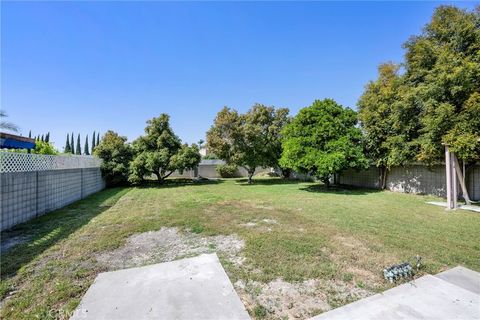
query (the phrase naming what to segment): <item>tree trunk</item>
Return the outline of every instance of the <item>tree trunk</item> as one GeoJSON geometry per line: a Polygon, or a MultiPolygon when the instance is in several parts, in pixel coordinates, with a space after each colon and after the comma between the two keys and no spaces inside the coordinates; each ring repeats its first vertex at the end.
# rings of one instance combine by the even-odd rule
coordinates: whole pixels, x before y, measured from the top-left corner
{"type": "Polygon", "coordinates": [[[286,179],[290,178],[292,171],[291,169],[287,168],[280,168],[282,177],[285,179],[286,179]]]}
{"type": "Polygon", "coordinates": [[[174,171],[170,171],[169,173],[164,176],[163,177],[164,180],[170,176],[174,171]]]}
{"type": "Polygon", "coordinates": [[[322,177],[322,181],[325,185],[327,189],[330,187],[330,180],[328,176],[323,178],[322,177]]]}
{"type": "Polygon", "coordinates": [[[381,166],[383,167],[380,167],[380,171],[381,177],[380,175],[381,182],[381,186],[380,184],[381,190],[386,190],[386,184],[388,172],[388,170],[385,166],[381,166]]]}
{"type": "Polygon", "coordinates": [[[248,173],[248,184],[251,184],[252,182],[252,178],[254,174],[255,170],[255,168],[251,169],[250,167],[247,171],[248,173]]]}
{"type": "Polygon", "coordinates": [[[157,177],[157,179],[159,184],[163,184],[163,178],[160,173],[156,172],[154,173],[157,177]]]}

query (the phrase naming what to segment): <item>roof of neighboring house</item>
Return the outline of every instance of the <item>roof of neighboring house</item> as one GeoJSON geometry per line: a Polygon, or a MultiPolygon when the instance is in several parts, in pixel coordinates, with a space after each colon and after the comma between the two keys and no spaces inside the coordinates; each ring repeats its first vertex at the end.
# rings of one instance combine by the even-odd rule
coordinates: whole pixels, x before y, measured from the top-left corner
{"type": "Polygon", "coordinates": [[[34,139],[16,135],[11,134],[2,132],[0,132],[0,148],[17,149],[31,149],[35,148],[35,141],[34,139]]]}

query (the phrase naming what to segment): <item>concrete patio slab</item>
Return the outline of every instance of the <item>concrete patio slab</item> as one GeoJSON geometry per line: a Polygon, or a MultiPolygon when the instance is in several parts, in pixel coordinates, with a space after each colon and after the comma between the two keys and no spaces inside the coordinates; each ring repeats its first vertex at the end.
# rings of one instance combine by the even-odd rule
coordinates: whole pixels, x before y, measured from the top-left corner
{"type": "Polygon", "coordinates": [[[467,290],[471,291],[476,294],[480,295],[480,273],[471,270],[461,266],[456,267],[451,269],[443,272],[434,276],[436,277],[467,290]]]}
{"type": "Polygon", "coordinates": [[[220,319],[250,319],[248,314],[233,287],[218,259],[217,254],[205,254],[197,257],[185,259],[142,267],[103,273],[99,274],[83,298],[71,319],[119,320],[126,319],[138,320],[149,319],[203,319],[207,320],[220,319]]]}
{"type": "Polygon", "coordinates": [[[460,319],[480,319],[480,295],[431,275],[427,275],[418,279],[391,289],[384,292],[358,301],[311,318],[313,320],[358,319],[381,320],[404,319],[443,319],[447,320],[460,319]]]}

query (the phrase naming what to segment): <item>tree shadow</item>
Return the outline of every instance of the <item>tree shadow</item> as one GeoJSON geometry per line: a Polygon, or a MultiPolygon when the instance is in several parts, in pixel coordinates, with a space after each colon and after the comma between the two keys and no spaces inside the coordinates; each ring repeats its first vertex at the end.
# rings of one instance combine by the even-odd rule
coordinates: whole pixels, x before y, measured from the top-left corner
{"type": "Polygon", "coordinates": [[[111,207],[125,194],[130,190],[129,188],[119,187],[104,190],[77,201],[63,208],[53,211],[24,223],[18,225],[1,233],[1,240],[2,246],[7,243],[9,248],[0,253],[1,257],[1,270],[0,279],[3,280],[15,275],[19,270],[46,250],[79,229],[86,224],[93,218],[107,210],[111,207]]]}
{"type": "Polygon", "coordinates": [[[316,184],[303,187],[299,190],[316,193],[333,194],[357,195],[364,195],[368,194],[382,192],[378,189],[370,189],[344,185],[339,185],[331,186],[327,188],[324,184],[316,184]]]}
{"type": "Polygon", "coordinates": [[[200,186],[221,184],[225,181],[221,179],[199,179],[197,180],[185,178],[170,178],[166,180],[161,184],[156,180],[147,180],[135,187],[140,188],[173,188],[189,186],[200,186]]]}
{"type": "Polygon", "coordinates": [[[266,185],[273,185],[294,184],[299,184],[307,182],[309,181],[294,179],[272,178],[261,178],[253,179],[251,184],[248,184],[248,179],[244,178],[240,179],[236,179],[237,183],[237,185],[244,186],[266,185]]]}

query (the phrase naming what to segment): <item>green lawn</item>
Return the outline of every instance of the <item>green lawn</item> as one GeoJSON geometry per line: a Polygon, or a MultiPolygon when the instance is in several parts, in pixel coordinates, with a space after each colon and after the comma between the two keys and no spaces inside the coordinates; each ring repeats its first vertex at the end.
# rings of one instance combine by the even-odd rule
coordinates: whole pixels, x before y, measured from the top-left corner
{"type": "MultiPolygon", "coordinates": [[[[2,319],[67,318],[98,273],[107,269],[97,261],[96,256],[123,246],[131,235],[170,226],[205,237],[217,235],[236,235],[246,243],[240,255],[245,258],[243,265],[236,265],[220,254],[221,260],[232,282],[239,280],[265,284],[279,278],[292,284],[311,279],[332,280],[375,292],[388,288],[381,275],[382,267],[409,260],[419,253],[426,265],[422,272],[434,273],[460,264],[480,272],[480,215],[465,211],[447,212],[442,208],[426,204],[432,197],[355,189],[325,189],[317,184],[273,179],[257,179],[253,185],[247,185],[244,180],[228,180],[204,183],[195,183],[176,181],[161,187],[125,188],[108,189],[60,210],[51,213],[2,234],[2,241],[20,235],[29,237],[28,241],[18,245],[1,256],[1,278],[0,295],[5,299],[2,306],[2,319]]],[[[348,302],[352,298],[334,299],[336,293],[329,289],[325,293],[332,308],[348,302]]],[[[275,316],[264,309],[262,305],[248,306],[252,315],[258,318],[275,316]]]]}

